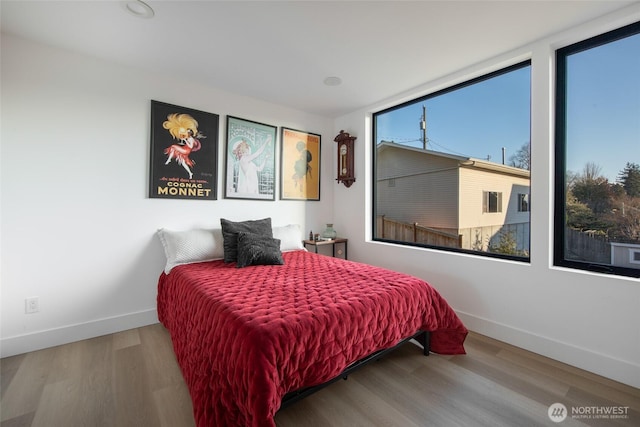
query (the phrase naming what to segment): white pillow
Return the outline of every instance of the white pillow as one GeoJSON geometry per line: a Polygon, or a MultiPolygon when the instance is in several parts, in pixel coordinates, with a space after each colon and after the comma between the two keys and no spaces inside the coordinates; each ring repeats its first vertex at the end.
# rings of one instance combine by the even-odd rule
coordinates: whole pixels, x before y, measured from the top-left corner
{"type": "Polygon", "coordinates": [[[302,240],[303,240],[300,226],[296,224],[288,224],[290,225],[273,227],[272,226],[273,238],[280,239],[281,242],[280,247],[281,252],[296,250],[305,249],[302,240]]]}
{"type": "Polygon", "coordinates": [[[173,231],[165,229],[159,229],[157,232],[159,238],[163,245],[166,257],[166,265],[164,271],[168,275],[172,268],[178,265],[222,259],[224,256],[223,238],[221,229],[196,229],[184,231],[173,231]]]}

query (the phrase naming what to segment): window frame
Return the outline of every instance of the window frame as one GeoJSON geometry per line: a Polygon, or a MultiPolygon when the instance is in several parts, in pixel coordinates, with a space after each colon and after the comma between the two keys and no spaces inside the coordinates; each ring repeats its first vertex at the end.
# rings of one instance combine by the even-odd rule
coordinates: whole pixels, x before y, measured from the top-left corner
{"type": "Polygon", "coordinates": [[[565,259],[565,253],[566,237],[565,232],[566,190],[566,148],[567,140],[566,136],[567,126],[566,120],[567,108],[567,58],[572,55],[635,35],[640,34],[640,21],[600,34],[555,50],[555,106],[554,177],[553,238],[553,266],[630,277],[640,277],[640,269],[590,262],[565,259]]]}
{"type": "MultiPolygon", "coordinates": [[[[472,250],[433,245],[388,239],[376,236],[377,214],[377,199],[376,195],[377,189],[377,138],[376,117],[379,115],[403,108],[403,107],[467,87],[516,70],[528,67],[531,71],[532,67],[532,61],[530,58],[465,81],[425,95],[417,97],[390,107],[377,111],[371,113],[371,133],[372,137],[371,142],[372,146],[371,169],[372,184],[371,189],[371,199],[372,203],[370,212],[372,220],[371,229],[371,239],[375,242],[381,242],[395,244],[403,246],[433,249],[440,251],[447,252],[461,253],[483,257],[505,259],[530,264],[530,259],[531,249],[529,246],[528,255],[522,256],[510,255],[492,252],[472,250]]],[[[531,108],[529,114],[529,125],[531,134],[531,108]]],[[[531,228],[531,216],[529,211],[529,231],[531,228]]],[[[531,188],[531,178],[529,178],[529,185],[531,188]]],[[[529,89],[531,93],[531,82],[529,89]]]]}
{"type": "Polygon", "coordinates": [[[483,209],[482,213],[485,214],[498,213],[502,213],[503,201],[502,192],[498,191],[489,191],[483,190],[483,209]],[[495,210],[491,210],[492,200],[492,195],[495,195],[495,210]]]}
{"type": "Polygon", "coordinates": [[[530,193],[518,193],[518,211],[519,213],[530,212],[530,202],[529,204],[530,193]],[[523,209],[523,205],[525,205],[527,209],[523,209]]]}

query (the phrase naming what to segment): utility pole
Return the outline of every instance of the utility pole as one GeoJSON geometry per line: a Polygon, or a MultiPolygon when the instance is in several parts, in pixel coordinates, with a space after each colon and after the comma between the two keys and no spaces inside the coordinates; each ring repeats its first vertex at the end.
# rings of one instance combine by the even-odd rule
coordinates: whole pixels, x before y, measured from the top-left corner
{"type": "Polygon", "coordinates": [[[422,117],[420,122],[420,126],[422,133],[422,137],[423,149],[427,150],[427,138],[426,117],[426,107],[424,104],[422,108],[423,112],[422,117]]]}

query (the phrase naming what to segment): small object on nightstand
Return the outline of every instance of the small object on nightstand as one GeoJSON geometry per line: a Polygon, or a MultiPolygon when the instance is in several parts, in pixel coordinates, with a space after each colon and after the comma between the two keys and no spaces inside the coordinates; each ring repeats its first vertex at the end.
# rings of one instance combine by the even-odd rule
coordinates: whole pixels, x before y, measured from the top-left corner
{"type": "Polygon", "coordinates": [[[313,233],[311,230],[309,233],[309,240],[313,240],[313,233]]]}
{"type": "Polygon", "coordinates": [[[337,254],[339,258],[347,259],[347,245],[348,239],[344,238],[337,237],[329,240],[324,240],[320,237],[319,240],[306,240],[303,242],[305,247],[312,246],[315,253],[319,253],[318,248],[321,246],[331,246],[331,253],[334,258],[337,254]]]}
{"type": "Polygon", "coordinates": [[[330,224],[326,224],[326,229],[323,231],[322,236],[325,240],[331,240],[336,238],[337,236],[337,232],[333,229],[333,224],[329,223],[330,224]]]}

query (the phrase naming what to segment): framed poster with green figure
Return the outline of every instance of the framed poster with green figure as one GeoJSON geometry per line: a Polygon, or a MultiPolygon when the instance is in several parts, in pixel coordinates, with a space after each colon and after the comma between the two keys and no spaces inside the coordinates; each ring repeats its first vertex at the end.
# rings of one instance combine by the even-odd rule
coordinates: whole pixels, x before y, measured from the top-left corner
{"type": "Polygon", "coordinates": [[[276,180],[275,165],[275,152],[277,127],[266,124],[231,116],[227,116],[226,126],[227,130],[227,136],[225,160],[225,198],[232,199],[275,200],[275,185],[276,180]]]}

